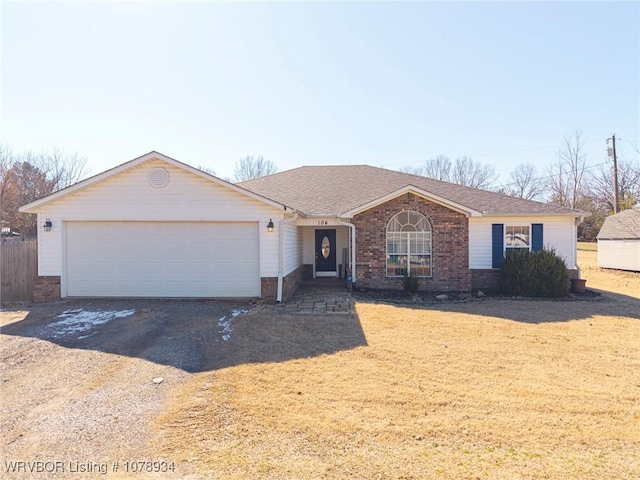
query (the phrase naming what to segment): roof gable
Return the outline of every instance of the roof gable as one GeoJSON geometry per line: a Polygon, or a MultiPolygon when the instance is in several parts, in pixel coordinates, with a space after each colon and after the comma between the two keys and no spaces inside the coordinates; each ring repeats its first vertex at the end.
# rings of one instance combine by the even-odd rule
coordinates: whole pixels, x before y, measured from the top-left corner
{"type": "Polygon", "coordinates": [[[600,231],[597,236],[597,240],[617,240],[640,239],[640,206],[634,208],[625,210],[614,215],[607,217],[600,231]]]}
{"type": "Polygon", "coordinates": [[[410,186],[441,202],[468,212],[478,212],[484,216],[506,216],[530,215],[579,217],[589,215],[588,212],[570,209],[551,204],[542,203],[419,176],[365,165],[353,165],[349,166],[316,166],[302,167],[239,183],[243,187],[292,207],[299,211],[309,215],[331,215],[344,216],[378,200],[410,186]]]}
{"type": "Polygon", "coordinates": [[[391,200],[407,193],[411,193],[435,203],[442,205],[448,208],[464,214],[468,216],[482,216],[482,213],[459,204],[450,201],[419,188],[412,185],[408,185],[384,196],[362,205],[344,213],[342,215],[346,217],[350,217],[391,200]]]}
{"type": "Polygon", "coordinates": [[[92,186],[130,170],[147,162],[159,160],[173,166],[189,172],[205,179],[262,202],[279,209],[283,208],[283,205],[268,198],[221,179],[155,151],[151,152],[84,180],[20,207],[19,212],[35,213],[41,208],[49,203],[92,186]]]}

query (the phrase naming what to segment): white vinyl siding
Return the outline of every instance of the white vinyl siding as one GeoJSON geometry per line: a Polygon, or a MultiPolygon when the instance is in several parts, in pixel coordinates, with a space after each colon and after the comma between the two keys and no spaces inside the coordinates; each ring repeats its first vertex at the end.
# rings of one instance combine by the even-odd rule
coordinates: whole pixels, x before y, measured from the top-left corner
{"type": "Polygon", "coordinates": [[[63,296],[82,297],[255,297],[260,295],[258,236],[258,222],[66,222],[65,226],[66,234],[66,270],[63,275],[63,296]]]}
{"type": "Polygon", "coordinates": [[[576,245],[576,231],[574,217],[530,217],[501,217],[469,218],[469,269],[492,269],[492,224],[499,223],[506,225],[531,225],[537,223],[543,224],[543,245],[545,249],[554,248],[557,254],[564,259],[569,269],[576,269],[575,251],[576,245]]]}
{"type": "Polygon", "coordinates": [[[597,243],[597,263],[599,267],[635,271],[640,271],[640,239],[636,240],[606,240],[600,239],[597,243]]]}
{"type": "Polygon", "coordinates": [[[302,265],[302,237],[303,237],[301,229],[294,223],[286,223],[283,228],[285,229],[284,235],[285,245],[285,266],[283,274],[286,275],[294,271],[302,265]]]}
{"type": "Polygon", "coordinates": [[[260,253],[260,277],[274,277],[278,275],[279,263],[279,234],[267,232],[266,226],[271,217],[277,225],[282,217],[282,212],[275,208],[236,191],[160,160],[151,160],[63,197],[44,206],[38,215],[38,225],[42,224],[47,217],[54,223],[50,232],[39,231],[39,260],[38,271],[41,276],[54,276],[62,274],[62,254],[63,250],[62,221],[116,221],[211,222],[259,222],[258,230],[260,253]],[[161,166],[167,170],[170,176],[168,186],[154,189],[148,182],[148,173],[156,166],[161,166]]]}

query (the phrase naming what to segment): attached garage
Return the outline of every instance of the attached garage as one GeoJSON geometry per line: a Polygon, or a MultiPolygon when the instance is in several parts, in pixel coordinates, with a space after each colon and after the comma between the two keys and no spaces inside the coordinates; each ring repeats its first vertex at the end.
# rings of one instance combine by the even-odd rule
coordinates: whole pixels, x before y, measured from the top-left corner
{"type": "Polygon", "coordinates": [[[258,222],[66,222],[66,272],[63,276],[63,290],[65,281],[68,297],[260,297],[258,222]]]}
{"type": "Polygon", "coordinates": [[[276,299],[284,284],[278,280],[288,273],[280,257],[280,228],[272,228],[295,214],[290,208],[156,152],[151,152],[24,206],[20,210],[38,215],[38,275],[34,292],[34,301],[49,301],[67,297],[223,298],[249,298],[276,299]]]}

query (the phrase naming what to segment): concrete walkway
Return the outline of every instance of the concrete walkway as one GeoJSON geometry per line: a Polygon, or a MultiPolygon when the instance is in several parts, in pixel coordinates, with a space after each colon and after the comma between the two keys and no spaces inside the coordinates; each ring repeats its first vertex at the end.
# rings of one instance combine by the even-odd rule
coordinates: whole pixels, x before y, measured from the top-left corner
{"type": "Polygon", "coordinates": [[[345,279],[313,279],[315,280],[303,282],[299,289],[288,302],[274,305],[270,304],[257,305],[253,310],[258,312],[271,310],[277,313],[300,314],[351,314],[353,311],[353,305],[351,292],[347,290],[345,279]]]}

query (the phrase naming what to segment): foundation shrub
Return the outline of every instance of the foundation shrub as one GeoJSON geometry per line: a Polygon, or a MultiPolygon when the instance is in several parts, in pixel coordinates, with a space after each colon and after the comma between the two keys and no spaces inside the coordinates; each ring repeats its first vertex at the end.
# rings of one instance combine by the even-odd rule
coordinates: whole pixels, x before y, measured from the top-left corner
{"type": "Polygon", "coordinates": [[[508,295],[530,297],[556,298],[566,296],[568,292],[569,279],[566,264],[562,258],[553,250],[543,250],[535,252],[531,252],[526,251],[512,251],[507,253],[501,265],[499,278],[501,291],[508,295]]]}
{"type": "Polygon", "coordinates": [[[413,274],[409,275],[405,272],[402,282],[404,291],[410,295],[417,293],[419,286],[418,277],[413,274]]]}

